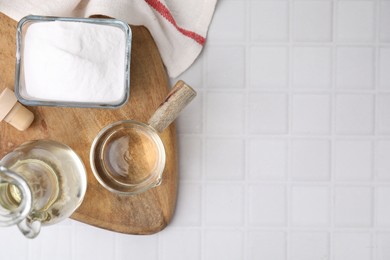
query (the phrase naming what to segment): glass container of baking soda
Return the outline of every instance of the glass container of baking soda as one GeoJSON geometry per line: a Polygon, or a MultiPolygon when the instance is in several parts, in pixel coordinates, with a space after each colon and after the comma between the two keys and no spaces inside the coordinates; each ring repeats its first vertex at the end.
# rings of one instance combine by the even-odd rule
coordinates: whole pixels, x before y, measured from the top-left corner
{"type": "Polygon", "coordinates": [[[38,140],[25,143],[3,157],[0,161],[0,226],[6,226],[17,225],[21,232],[28,238],[34,238],[39,234],[41,225],[49,225],[54,224],[70,216],[80,205],[85,195],[87,183],[86,171],[83,163],[76,153],[69,147],[63,144],[49,140],[38,140]]]}

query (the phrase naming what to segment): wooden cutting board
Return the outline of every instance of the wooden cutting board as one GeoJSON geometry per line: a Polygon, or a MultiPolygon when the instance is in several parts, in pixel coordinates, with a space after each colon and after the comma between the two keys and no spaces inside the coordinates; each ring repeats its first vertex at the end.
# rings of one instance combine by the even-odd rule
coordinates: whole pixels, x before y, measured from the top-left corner
{"type": "MultiPolygon", "coordinates": [[[[162,230],[170,221],[173,215],[176,203],[178,169],[177,171],[176,132],[174,124],[167,128],[161,135],[166,151],[167,160],[161,185],[139,195],[129,196],[123,196],[115,195],[102,187],[93,176],[89,161],[89,153],[92,141],[103,127],[115,121],[126,119],[134,119],[142,122],[146,122],[166,96],[169,90],[168,79],[157,48],[151,36],[145,27],[131,26],[133,35],[131,62],[131,86],[129,102],[124,106],[116,110],[42,107],[29,107],[36,117],[32,126],[24,132],[20,132],[4,122],[0,122],[0,158],[25,141],[37,139],[52,139],[68,145],[81,157],[87,169],[88,181],[88,186],[85,198],[79,209],[70,218],[95,226],[118,232],[132,234],[151,234],[162,230]]],[[[16,22],[0,13],[0,91],[6,87],[13,89],[14,82],[16,22]]]]}

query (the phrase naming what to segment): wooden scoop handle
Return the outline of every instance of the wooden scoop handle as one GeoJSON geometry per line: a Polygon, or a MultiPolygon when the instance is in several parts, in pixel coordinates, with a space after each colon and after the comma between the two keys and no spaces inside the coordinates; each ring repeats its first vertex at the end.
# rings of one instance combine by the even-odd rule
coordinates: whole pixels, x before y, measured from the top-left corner
{"type": "Polygon", "coordinates": [[[175,85],[169,93],[164,101],[158,108],[149,120],[148,124],[152,127],[158,132],[161,132],[167,127],[176,119],[179,114],[193,99],[197,94],[195,90],[189,86],[184,82],[180,80],[175,85]]]}

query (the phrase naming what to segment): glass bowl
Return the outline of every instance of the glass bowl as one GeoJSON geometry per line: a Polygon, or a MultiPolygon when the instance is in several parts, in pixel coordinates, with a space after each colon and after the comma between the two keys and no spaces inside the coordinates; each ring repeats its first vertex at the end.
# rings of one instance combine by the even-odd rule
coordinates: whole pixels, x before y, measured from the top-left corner
{"type": "MultiPolygon", "coordinates": [[[[130,90],[130,62],[132,33],[128,24],[119,20],[113,19],[52,17],[44,16],[26,16],[19,21],[17,28],[16,65],[15,86],[15,95],[22,104],[30,106],[49,106],[72,107],[99,108],[116,108],[122,106],[128,101],[130,90]],[[118,81],[122,84],[111,84],[110,87],[114,86],[118,97],[110,101],[104,100],[105,96],[101,94],[102,98],[91,101],[91,98],[85,97],[72,98],[72,89],[76,89],[80,86],[71,86],[66,83],[66,78],[59,73],[60,77],[57,80],[57,74],[52,72],[57,72],[56,68],[61,68],[60,64],[64,64],[64,59],[55,59],[48,55],[41,55],[36,59],[32,59],[33,55],[26,55],[25,49],[29,47],[26,43],[26,34],[31,26],[38,23],[52,23],[61,22],[63,26],[69,26],[66,28],[74,28],[70,25],[75,25],[75,28],[86,27],[90,24],[102,26],[109,26],[118,28],[123,32],[124,42],[123,61],[123,67],[118,65],[118,68],[114,68],[115,73],[118,72],[118,81]],[[33,81],[35,90],[40,88],[41,84],[52,91],[54,98],[48,98],[46,94],[44,98],[30,94],[33,81]],[[36,68],[45,68],[47,77],[43,79],[36,77],[32,82],[32,78],[33,73],[27,69],[33,67],[31,64],[36,68]],[[69,97],[64,97],[58,94],[56,87],[67,91],[69,85],[69,97]],[[82,24],[81,27],[75,24],[82,24]]],[[[87,76],[86,80],[88,84],[83,86],[93,86],[97,89],[99,84],[107,84],[97,80],[97,78],[87,76]]],[[[53,33],[43,39],[38,39],[43,41],[42,44],[50,44],[54,38],[53,33]]],[[[91,46],[98,44],[92,40],[90,44],[85,44],[80,50],[91,48],[91,46]]],[[[96,53],[96,57],[112,57],[106,52],[96,53]]],[[[73,31],[69,30],[69,39],[74,41],[73,31]]],[[[76,74],[81,72],[71,66],[70,71],[76,74]]],[[[113,50],[116,49],[108,44],[115,44],[107,41],[108,46],[113,50]]],[[[69,53],[76,57],[79,53],[76,49],[75,53],[69,53]]],[[[118,56],[120,60],[122,50],[118,50],[118,56]]],[[[108,28],[98,27],[107,32],[108,28]]],[[[70,42],[77,46],[78,42],[70,42]]],[[[95,69],[94,64],[92,64],[91,69],[95,69]]],[[[102,64],[104,64],[104,58],[102,58],[102,64]]],[[[71,63],[67,63],[68,68],[71,63]]],[[[96,75],[101,75],[97,72],[96,75]]]]}
{"type": "Polygon", "coordinates": [[[93,173],[100,184],[111,192],[123,195],[132,195],[141,193],[161,184],[162,176],[165,165],[166,158],[165,149],[161,139],[156,130],[152,127],[143,123],[131,120],[122,120],[109,125],[102,129],[93,141],[90,153],[90,162],[93,173]]]}

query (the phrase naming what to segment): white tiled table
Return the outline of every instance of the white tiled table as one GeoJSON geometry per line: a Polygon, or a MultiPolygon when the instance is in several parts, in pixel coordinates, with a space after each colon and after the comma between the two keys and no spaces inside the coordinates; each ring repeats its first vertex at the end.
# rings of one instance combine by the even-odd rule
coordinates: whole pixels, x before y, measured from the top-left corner
{"type": "Polygon", "coordinates": [[[180,155],[180,180],[177,210],[173,222],[163,231],[153,236],[129,236],[105,231],[70,220],[56,226],[43,229],[40,237],[32,241],[25,240],[14,227],[0,229],[1,259],[182,259],[227,260],[231,259],[300,260],[390,260],[390,0],[219,0],[206,47],[199,60],[181,77],[198,90],[199,96],[181,115],[178,124],[180,155]]]}

